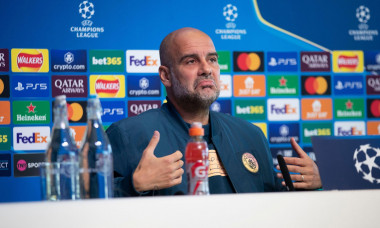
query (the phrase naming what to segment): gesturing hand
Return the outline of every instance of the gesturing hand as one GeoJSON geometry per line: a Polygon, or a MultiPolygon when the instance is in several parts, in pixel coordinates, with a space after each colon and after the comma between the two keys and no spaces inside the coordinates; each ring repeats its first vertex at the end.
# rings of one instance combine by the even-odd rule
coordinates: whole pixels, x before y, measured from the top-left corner
{"type": "MultiPolygon", "coordinates": [[[[293,183],[295,188],[308,189],[316,189],[322,187],[322,183],[320,178],[319,171],[317,166],[314,162],[302,149],[295,141],[293,137],[291,140],[291,144],[293,148],[299,156],[299,158],[293,157],[283,157],[287,165],[289,172],[300,173],[298,174],[294,174],[290,175],[292,180],[297,182],[293,183]]],[[[282,173],[277,173],[278,178],[283,178],[282,173]]],[[[280,170],[279,166],[275,167],[280,170]]],[[[285,182],[281,183],[285,186],[285,182]]]]}
{"type": "Polygon", "coordinates": [[[133,175],[133,183],[136,190],[141,192],[155,189],[155,190],[159,189],[168,188],[180,184],[182,181],[182,175],[184,171],[182,167],[184,163],[181,159],[183,155],[179,150],[169,155],[164,157],[158,158],[154,155],[154,151],[160,139],[160,135],[158,131],[155,131],[154,134],[145,150],[144,150],[140,161],[133,175]]]}

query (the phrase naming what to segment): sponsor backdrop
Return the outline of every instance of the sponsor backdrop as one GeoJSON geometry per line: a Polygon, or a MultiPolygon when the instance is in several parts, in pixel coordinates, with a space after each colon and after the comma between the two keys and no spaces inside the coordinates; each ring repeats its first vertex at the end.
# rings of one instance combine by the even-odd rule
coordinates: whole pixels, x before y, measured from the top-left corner
{"type": "Polygon", "coordinates": [[[260,127],[267,137],[273,154],[281,153],[287,156],[294,155],[288,143],[292,136],[302,145],[312,158],[316,157],[311,146],[311,136],[320,135],[340,136],[363,135],[380,135],[380,15],[378,11],[380,2],[367,0],[361,1],[346,0],[309,2],[298,0],[291,1],[257,0],[218,0],[185,2],[181,1],[108,1],[93,0],[58,1],[4,1],[0,10],[0,18],[3,22],[0,43],[0,201],[27,201],[40,200],[40,185],[38,171],[54,120],[52,110],[54,97],[64,94],[68,97],[69,119],[73,135],[79,148],[85,130],[87,97],[96,93],[101,99],[105,126],[126,117],[134,116],[150,109],[159,108],[165,99],[165,90],[158,78],[158,69],[160,62],[158,48],[165,35],[178,28],[188,26],[201,29],[213,39],[218,52],[221,72],[221,96],[210,109],[245,119],[260,127]]]}

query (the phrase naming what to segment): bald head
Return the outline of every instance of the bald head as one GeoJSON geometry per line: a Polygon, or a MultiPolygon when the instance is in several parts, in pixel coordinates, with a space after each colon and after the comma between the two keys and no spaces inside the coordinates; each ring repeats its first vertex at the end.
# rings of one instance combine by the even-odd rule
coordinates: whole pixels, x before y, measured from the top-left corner
{"type": "Polygon", "coordinates": [[[197,29],[188,27],[186,27],[174,31],[169,34],[163,39],[161,43],[159,53],[160,51],[160,57],[161,65],[169,67],[172,65],[173,58],[172,54],[173,55],[172,51],[177,49],[180,42],[179,41],[183,39],[188,39],[192,37],[207,37],[212,42],[210,37],[205,33],[197,29]]]}

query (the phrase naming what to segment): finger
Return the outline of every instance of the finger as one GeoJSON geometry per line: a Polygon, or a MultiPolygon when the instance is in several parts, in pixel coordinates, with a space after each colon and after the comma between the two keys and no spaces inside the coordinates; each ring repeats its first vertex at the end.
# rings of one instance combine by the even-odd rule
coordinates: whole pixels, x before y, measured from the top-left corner
{"type": "Polygon", "coordinates": [[[172,163],[178,161],[179,159],[180,161],[183,156],[183,155],[178,149],[177,151],[171,154],[164,157],[162,158],[168,159],[168,161],[172,163]]]}
{"type": "Polygon", "coordinates": [[[291,174],[293,175],[290,175],[292,180],[294,181],[301,182],[306,182],[308,178],[306,175],[295,174],[291,174]],[[304,178],[301,177],[303,176],[304,178]]]}
{"type": "Polygon", "coordinates": [[[292,137],[290,141],[292,148],[296,151],[300,158],[308,157],[307,156],[307,155],[303,150],[298,144],[293,137],[292,137]]]}
{"type": "Polygon", "coordinates": [[[284,159],[287,165],[292,165],[305,166],[305,165],[304,161],[300,158],[292,157],[284,157],[284,159]]]}
{"type": "Polygon", "coordinates": [[[154,131],[154,133],[148,145],[144,151],[143,154],[143,156],[146,156],[148,154],[154,156],[154,151],[160,139],[160,133],[158,131],[154,131]]]}
{"type": "Polygon", "coordinates": [[[170,170],[173,172],[181,168],[182,168],[182,167],[184,163],[182,160],[179,160],[173,163],[169,166],[170,170]]]}
{"type": "Polygon", "coordinates": [[[181,184],[182,180],[182,175],[178,176],[180,177],[174,179],[169,182],[169,186],[167,187],[170,187],[181,184]]]}
{"type": "Polygon", "coordinates": [[[301,171],[303,171],[302,167],[293,165],[287,165],[288,170],[289,172],[298,173],[304,173],[301,171]]]}
{"type": "Polygon", "coordinates": [[[309,185],[305,182],[294,182],[293,184],[294,188],[299,189],[308,189],[309,187],[309,185]]]}

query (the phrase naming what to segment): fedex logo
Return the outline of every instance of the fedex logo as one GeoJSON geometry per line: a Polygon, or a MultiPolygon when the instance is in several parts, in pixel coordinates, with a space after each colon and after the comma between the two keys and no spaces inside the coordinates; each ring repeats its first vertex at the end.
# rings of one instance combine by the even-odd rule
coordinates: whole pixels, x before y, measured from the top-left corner
{"type": "Polygon", "coordinates": [[[157,50],[128,50],[126,53],[127,62],[127,66],[126,66],[128,74],[129,73],[156,73],[158,72],[158,68],[160,65],[159,51],[157,50]]]}
{"type": "Polygon", "coordinates": [[[335,122],[334,127],[334,135],[337,136],[350,136],[361,135],[365,135],[365,125],[364,121],[343,121],[339,122],[335,122]]]}
{"type": "Polygon", "coordinates": [[[14,127],[13,130],[13,142],[14,150],[45,150],[47,146],[50,135],[50,127],[14,127]]]}
{"type": "Polygon", "coordinates": [[[268,120],[273,121],[294,120],[299,120],[300,118],[300,112],[299,99],[268,99],[267,102],[268,116],[268,120]]]}

